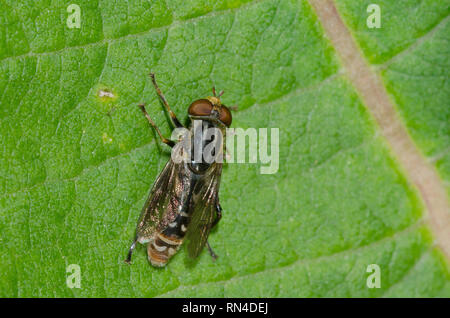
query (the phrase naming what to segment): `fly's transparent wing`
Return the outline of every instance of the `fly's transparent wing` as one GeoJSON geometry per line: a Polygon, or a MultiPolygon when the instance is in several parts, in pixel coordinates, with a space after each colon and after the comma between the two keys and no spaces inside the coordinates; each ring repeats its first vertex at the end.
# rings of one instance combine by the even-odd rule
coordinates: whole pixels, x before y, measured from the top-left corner
{"type": "Polygon", "coordinates": [[[172,160],[169,160],[165,167],[155,182],[147,200],[142,210],[139,220],[136,233],[138,240],[150,238],[155,231],[165,227],[175,219],[177,209],[180,203],[181,192],[183,189],[184,180],[186,179],[185,174],[185,169],[183,165],[174,163],[172,160]]]}
{"type": "Polygon", "coordinates": [[[212,223],[214,222],[216,215],[216,207],[218,200],[218,194],[222,169],[222,163],[214,163],[205,175],[199,180],[195,186],[190,206],[192,212],[190,222],[187,230],[186,237],[188,241],[187,246],[188,254],[192,259],[198,256],[202,250],[208,238],[212,223]]]}

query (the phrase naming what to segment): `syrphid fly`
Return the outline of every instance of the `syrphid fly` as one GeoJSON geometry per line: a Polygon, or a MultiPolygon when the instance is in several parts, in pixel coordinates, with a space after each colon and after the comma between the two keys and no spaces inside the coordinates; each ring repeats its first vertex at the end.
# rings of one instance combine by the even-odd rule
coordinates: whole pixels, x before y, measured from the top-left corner
{"type": "MultiPolygon", "coordinates": [[[[164,137],[147,112],[143,103],[139,106],[150,124],[157,132],[162,142],[172,147],[172,156],[155,182],[143,208],[138,222],[135,238],[129,250],[126,262],[129,263],[136,243],[147,244],[148,259],[153,266],[164,267],[186,239],[188,255],[193,259],[198,256],[206,244],[213,259],[218,258],[208,243],[208,238],[210,231],[221,219],[222,211],[218,196],[222,167],[222,160],[202,160],[204,156],[198,156],[196,149],[189,151],[196,145],[200,145],[202,150],[213,144],[217,146],[219,140],[219,149],[213,148],[212,154],[215,159],[219,159],[223,156],[225,132],[232,122],[232,116],[229,108],[222,104],[220,98],[224,91],[217,95],[213,86],[213,95],[193,102],[188,109],[188,115],[191,121],[189,128],[185,129],[188,133],[183,136],[176,142],[164,137]],[[219,131],[221,139],[216,135],[211,139],[204,133],[196,133],[199,127],[219,131]],[[187,159],[182,161],[174,160],[175,157],[187,159]]],[[[158,95],[169,114],[173,125],[177,128],[184,127],[171,109],[166,99],[156,83],[155,76],[151,72],[150,77],[158,95]]]]}

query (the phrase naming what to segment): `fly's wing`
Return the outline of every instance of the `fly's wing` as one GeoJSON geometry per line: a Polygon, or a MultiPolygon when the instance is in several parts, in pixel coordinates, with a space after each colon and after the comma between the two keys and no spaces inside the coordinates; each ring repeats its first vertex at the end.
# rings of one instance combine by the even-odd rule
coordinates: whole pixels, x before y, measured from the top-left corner
{"type": "Polygon", "coordinates": [[[180,203],[180,198],[185,178],[185,169],[183,164],[176,164],[170,159],[155,182],[147,200],[142,210],[139,220],[136,233],[138,241],[142,242],[150,239],[155,230],[159,230],[175,220],[177,210],[180,203]]]}
{"type": "Polygon", "coordinates": [[[216,215],[216,207],[218,200],[218,194],[222,169],[222,163],[214,163],[205,175],[196,182],[190,206],[191,211],[191,219],[187,230],[186,237],[188,241],[187,246],[188,254],[192,259],[198,256],[202,250],[208,238],[212,223],[214,222],[216,215]]]}

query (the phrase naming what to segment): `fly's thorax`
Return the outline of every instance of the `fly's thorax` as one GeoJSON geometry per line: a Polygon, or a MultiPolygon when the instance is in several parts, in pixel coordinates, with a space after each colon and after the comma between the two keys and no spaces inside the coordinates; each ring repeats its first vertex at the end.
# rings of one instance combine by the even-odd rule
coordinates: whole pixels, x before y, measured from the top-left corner
{"type": "Polygon", "coordinates": [[[207,119],[194,119],[190,127],[190,157],[189,168],[196,174],[204,174],[213,164],[218,162],[223,163],[223,156],[224,134],[226,130],[226,127],[218,121],[207,119]]]}

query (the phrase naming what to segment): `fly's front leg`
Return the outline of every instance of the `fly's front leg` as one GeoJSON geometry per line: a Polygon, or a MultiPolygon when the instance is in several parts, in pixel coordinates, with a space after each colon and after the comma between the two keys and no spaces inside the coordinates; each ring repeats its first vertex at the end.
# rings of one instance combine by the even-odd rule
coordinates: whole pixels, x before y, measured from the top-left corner
{"type": "Polygon", "coordinates": [[[172,147],[175,145],[175,142],[164,137],[157,126],[153,121],[147,112],[144,104],[140,104],[139,106],[147,119],[152,127],[156,130],[162,142],[163,142],[172,147]]]}
{"type": "Polygon", "coordinates": [[[163,103],[167,110],[175,127],[181,128],[179,127],[184,127],[177,118],[175,114],[171,109],[165,97],[162,92],[159,88],[156,82],[154,73],[150,73],[150,76],[152,80],[152,82],[159,97],[163,103]]]}

